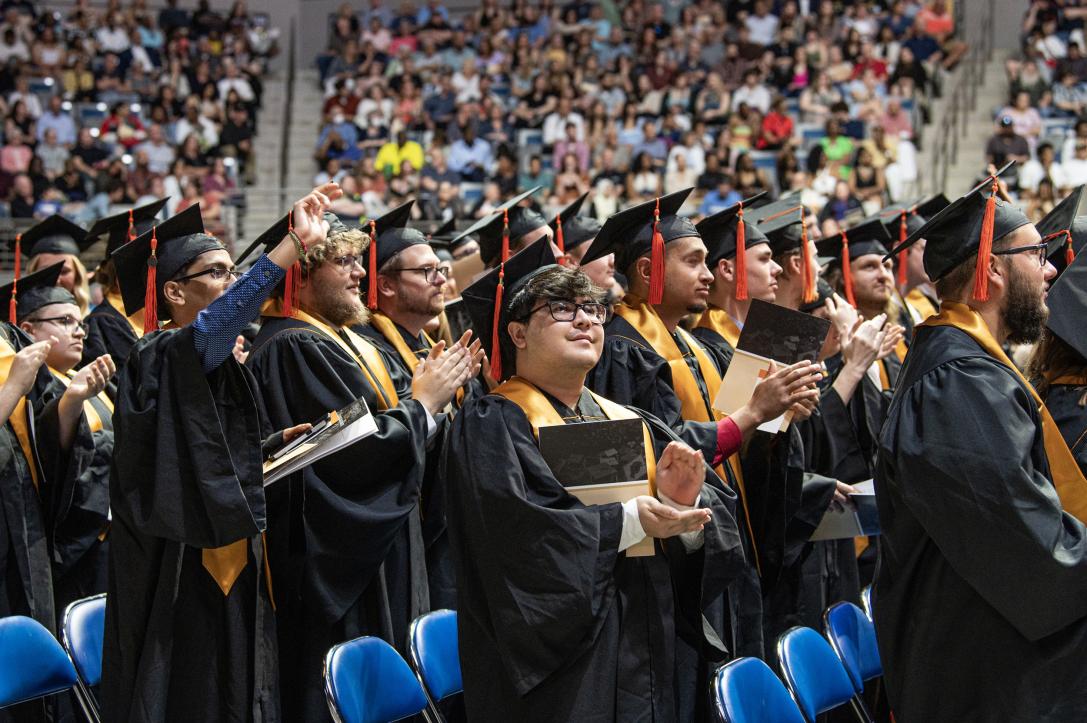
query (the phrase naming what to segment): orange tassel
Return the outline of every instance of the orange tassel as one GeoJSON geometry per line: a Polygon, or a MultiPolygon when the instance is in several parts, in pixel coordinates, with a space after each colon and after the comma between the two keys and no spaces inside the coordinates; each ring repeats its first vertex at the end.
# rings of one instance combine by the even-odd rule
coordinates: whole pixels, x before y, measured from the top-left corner
{"type": "Polygon", "coordinates": [[[847,302],[852,306],[856,307],[852,277],[849,249],[849,243],[846,231],[844,229],[841,233],[842,239],[841,261],[843,277],[843,282],[844,290],[847,302]]]}
{"type": "Polygon", "coordinates": [[[16,298],[18,281],[20,276],[21,256],[21,233],[16,234],[14,256],[14,276],[12,294],[9,304],[9,322],[13,325],[17,323],[17,303],[16,298]]]}
{"type": "Polygon", "coordinates": [[[806,228],[806,208],[801,205],[801,272],[803,277],[802,286],[802,298],[805,305],[814,302],[817,298],[815,278],[814,261],[811,256],[811,250],[806,228]]]}
{"type": "MultiPolygon", "coordinates": [[[[283,308],[285,316],[289,318],[297,307],[299,302],[298,297],[300,286],[302,270],[300,260],[296,259],[287,271],[284,290],[283,308]]],[[[293,231],[293,209],[288,214],[288,232],[293,231]]]]}
{"type": "Polygon", "coordinates": [[[740,201],[737,217],[735,270],[736,272],[735,299],[740,300],[746,300],[748,296],[746,265],[746,235],[744,222],[742,201],[740,201]]]}
{"type": "Polygon", "coordinates": [[[502,382],[502,370],[500,332],[500,322],[502,310],[504,287],[504,265],[509,255],[509,229],[508,210],[503,210],[503,229],[502,252],[499,268],[498,281],[496,291],[492,325],[492,346],[489,359],[492,378],[497,382],[502,382]]]}
{"type": "Polygon", "coordinates": [[[986,201],[981,230],[979,248],[975,269],[975,280],[973,298],[979,301],[989,301],[988,278],[988,269],[991,253],[995,228],[996,196],[998,189],[998,179],[993,178],[991,193],[986,201]]]}
{"type": "Polygon", "coordinates": [[[1070,233],[1066,231],[1066,241],[1065,256],[1066,266],[1071,265],[1075,258],[1075,253],[1072,242],[1072,237],[1070,233]]]}
{"type": "Polygon", "coordinates": [[[565,265],[566,261],[565,256],[565,251],[564,236],[563,232],[561,214],[556,216],[556,223],[555,242],[560,254],[558,261],[559,265],[565,265]]]}
{"type": "Polygon", "coordinates": [[[368,266],[367,307],[372,311],[377,310],[378,306],[377,278],[378,272],[377,256],[378,254],[377,241],[376,220],[370,219],[370,234],[369,261],[368,266]]]}
{"type": "Polygon", "coordinates": [[[128,215],[128,240],[132,241],[136,239],[137,235],[135,231],[133,210],[129,208],[128,215]]]}
{"type": "Polygon", "coordinates": [[[144,317],[144,335],[158,329],[157,306],[157,239],[156,230],[153,226],[150,243],[151,247],[151,253],[148,259],[147,281],[145,290],[144,317]]]}
{"type": "MultiPolygon", "coordinates": [[[[899,254],[898,258],[897,281],[899,287],[904,287],[907,283],[907,255],[908,249],[903,249],[899,254]]],[[[907,227],[907,211],[902,210],[899,231],[899,244],[903,244],[908,236],[907,227]]]]}
{"type": "Polygon", "coordinates": [[[651,264],[650,273],[649,304],[654,305],[662,303],[664,287],[665,261],[665,243],[659,228],[660,218],[659,197],[654,212],[653,232],[651,243],[651,264]]]}
{"type": "Polygon", "coordinates": [[[503,227],[500,263],[503,264],[509,259],[510,251],[510,235],[509,228],[508,209],[503,209],[503,227]]]}

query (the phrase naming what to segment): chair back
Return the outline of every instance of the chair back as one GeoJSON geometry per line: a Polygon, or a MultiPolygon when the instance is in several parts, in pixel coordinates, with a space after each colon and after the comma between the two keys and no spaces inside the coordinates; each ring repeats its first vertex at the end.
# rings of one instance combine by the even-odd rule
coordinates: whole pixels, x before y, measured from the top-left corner
{"type": "Polygon", "coordinates": [[[437,610],[421,616],[411,624],[409,639],[409,650],[412,663],[428,693],[435,703],[463,691],[463,687],[459,656],[459,649],[456,612],[451,610],[437,610]]]}
{"type": "Polygon", "coordinates": [[[106,595],[102,594],[72,602],[65,611],[62,628],[62,641],[71,658],[79,677],[86,686],[91,687],[99,685],[101,680],[105,619],[106,595]]]}
{"type": "Polygon", "coordinates": [[[871,583],[862,589],[861,594],[862,603],[865,612],[870,621],[874,621],[872,602],[872,591],[873,589],[871,583]]]}
{"type": "Polygon", "coordinates": [[[813,629],[802,627],[794,627],[783,633],[778,642],[778,656],[784,679],[807,720],[813,723],[819,714],[850,701],[855,692],[852,682],[830,644],[813,629]]]}
{"type": "Polygon", "coordinates": [[[824,615],[824,633],[848,673],[857,693],[863,692],[864,682],[882,675],[882,668],[873,624],[860,608],[848,602],[839,602],[828,608],[824,615]]]}
{"type": "Polygon", "coordinates": [[[389,644],[380,639],[372,637],[362,637],[334,646],[326,656],[324,668],[326,695],[333,718],[341,723],[389,723],[423,712],[427,706],[426,695],[407,664],[389,644]]]}
{"type": "Polygon", "coordinates": [[[764,662],[756,658],[745,657],[736,659],[720,667],[714,677],[714,697],[718,715],[724,723],[804,723],[804,719],[796,703],[781,681],[764,662]]]}
{"type": "Polygon", "coordinates": [[[0,619],[0,708],[35,699],[71,689],[77,682],[76,672],[65,651],[49,631],[35,620],[24,616],[11,616],[0,619]]]}

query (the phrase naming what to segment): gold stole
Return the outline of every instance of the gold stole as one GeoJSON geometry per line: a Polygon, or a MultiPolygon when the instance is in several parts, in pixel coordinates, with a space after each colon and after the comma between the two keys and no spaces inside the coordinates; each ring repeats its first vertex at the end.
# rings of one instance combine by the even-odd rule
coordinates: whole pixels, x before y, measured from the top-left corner
{"type": "MultiPolygon", "coordinates": [[[[83,402],[83,410],[86,417],[91,432],[95,433],[100,431],[105,427],[97,410],[91,400],[87,400],[83,402]]],[[[52,374],[65,388],[69,387],[72,380],[68,375],[49,366],[49,370],[52,374]]],[[[114,410],[113,404],[103,392],[96,395],[100,403],[112,414],[114,410]]]]}
{"type": "MultiPolygon", "coordinates": [[[[376,311],[371,314],[369,324],[379,331],[382,335],[396,350],[398,354],[413,374],[419,362],[419,357],[408,346],[393,321],[380,311],[376,311]]],[[[464,387],[459,387],[456,392],[455,398],[458,407],[463,404],[464,394],[464,387]]],[[[423,335],[426,346],[431,349],[435,343],[424,330],[423,335]]]]}
{"type": "Polygon", "coordinates": [[[911,306],[920,315],[922,322],[927,319],[938,314],[938,311],[929,298],[918,288],[910,289],[905,298],[906,303],[911,306]]]}
{"type": "MultiPolygon", "coordinates": [[[[11,424],[30,471],[32,482],[36,490],[39,488],[39,478],[34,450],[31,440],[27,410],[27,399],[24,395],[16,404],[12,413],[7,421],[11,424]]],[[[15,356],[17,352],[6,340],[0,339],[0,379],[6,382],[15,356]]]]}
{"type": "MultiPolygon", "coordinates": [[[[654,351],[665,359],[670,367],[674,391],[681,403],[681,414],[686,421],[715,422],[724,417],[708,406],[701,395],[697,380],[675,341],[651,305],[633,295],[628,295],[616,308],[615,313],[636,329],[651,346],[654,351]]],[[[690,349],[695,358],[705,383],[711,402],[722,382],[721,376],[701,345],[685,330],[677,326],[676,330],[690,349]]],[[[728,457],[727,462],[735,477],[741,502],[743,506],[756,567],[761,572],[756,543],[751,524],[740,457],[738,452],[728,457]]],[[[728,478],[719,465],[715,470],[724,481],[728,478]]]]}
{"type": "MultiPolygon", "coordinates": [[[[292,313],[291,318],[304,322],[314,327],[344,350],[356,363],[376,394],[379,410],[386,410],[395,407],[398,399],[393,382],[377,349],[367,340],[345,327],[340,329],[350,341],[351,346],[329,325],[297,307],[292,313]]],[[[282,301],[278,299],[270,299],[262,309],[262,315],[281,318],[285,316],[282,309],[282,301]]]]}
{"type": "Polygon", "coordinates": [[[1042,422],[1043,441],[1054,485],[1064,511],[1087,525],[1087,482],[1053,418],[1034,388],[1005,354],[980,315],[963,303],[946,301],[941,304],[941,313],[923,322],[922,326],[951,326],[965,332],[973,339],[993,358],[1013,371],[1029,391],[1038,407],[1042,422]]]}
{"type": "Polygon", "coordinates": [[[702,315],[696,327],[709,329],[719,334],[735,351],[737,347],[741,330],[725,310],[710,306],[702,315]]]}
{"type": "MultiPolygon", "coordinates": [[[[113,291],[106,295],[103,302],[115,309],[121,316],[125,318],[134,334],[138,338],[142,337],[144,331],[145,313],[144,309],[139,310],[130,316],[125,315],[123,301],[119,291],[113,291]]],[[[119,363],[125,360],[115,360],[119,363]]]]}

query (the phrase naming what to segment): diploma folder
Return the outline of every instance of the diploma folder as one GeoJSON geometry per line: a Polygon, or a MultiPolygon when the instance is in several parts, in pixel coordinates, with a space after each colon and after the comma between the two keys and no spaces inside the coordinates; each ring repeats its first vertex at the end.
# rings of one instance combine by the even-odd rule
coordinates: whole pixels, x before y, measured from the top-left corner
{"type": "MultiPolygon", "coordinates": [[[[617,502],[624,503],[640,495],[650,495],[645,455],[643,424],[641,419],[609,420],[541,427],[539,431],[539,443],[541,454],[555,477],[569,493],[586,505],[600,505],[617,502]]],[[[648,537],[625,551],[629,557],[654,555],[653,539],[648,537]]]]}
{"type": "Polygon", "coordinates": [[[850,495],[851,505],[840,507],[833,504],[824,515],[819,525],[810,538],[811,541],[842,539],[866,536],[877,536],[881,533],[873,480],[868,480],[853,486],[856,492],[850,495]]]}
{"type": "Polygon", "coordinates": [[[264,475],[264,486],[268,486],[281,479],[312,464],[325,457],[377,431],[376,423],[364,399],[360,398],[343,409],[331,412],[313,424],[312,429],[276,450],[266,460],[263,467],[264,475]]]}
{"type": "MultiPolygon", "coordinates": [[[[804,360],[815,361],[830,328],[830,321],[760,300],[753,299],[735,351],[713,404],[714,409],[727,415],[734,414],[749,401],[755,388],[768,373],[772,360],[781,368],[804,360]]],[[[786,430],[791,419],[791,411],[758,426],[758,430],[774,434],[786,430]]]]}

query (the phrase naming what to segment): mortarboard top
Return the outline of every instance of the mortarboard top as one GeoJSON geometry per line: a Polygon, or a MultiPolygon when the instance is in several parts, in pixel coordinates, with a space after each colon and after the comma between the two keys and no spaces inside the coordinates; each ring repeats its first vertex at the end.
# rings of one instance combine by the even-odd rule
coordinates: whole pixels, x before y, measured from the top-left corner
{"type": "MultiPolygon", "coordinates": [[[[54,214],[22,233],[19,237],[22,254],[31,257],[44,253],[78,255],[91,246],[97,239],[88,235],[83,228],[58,214],[54,214]]],[[[9,248],[15,248],[15,239],[9,242],[9,248]]]]}
{"type": "Polygon", "coordinates": [[[816,289],[816,296],[814,300],[800,305],[799,310],[806,313],[811,313],[817,309],[822,308],[826,300],[834,295],[834,290],[830,287],[829,283],[821,277],[817,280],[816,289]]]}
{"type": "Polygon", "coordinates": [[[930,218],[948,206],[950,202],[943,193],[939,193],[920,199],[912,203],[901,203],[885,207],[878,213],[893,240],[904,241],[906,237],[919,229],[930,218]],[[906,236],[900,236],[901,220],[904,212],[906,217],[906,236]]]}
{"type": "Polygon", "coordinates": [[[26,275],[12,282],[0,287],[0,308],[9,308],[10,323],[16,323],[35,310],[50,303],[77,303],[74,297],[65,288],[55,286],[66,262],[61,261],[26,275]],[[16,306],[12,308],[13,297],[15,298],[16,306]],[[44,300],[56,297],[56,301],[44,300]],[[62,299],[62,294],[67,296],[62,299]]]}
{"type": "Polygon", "coordinates": [[[745,214],[744,227],[744,236],[745,246],[751,246],[769,242],[765,235],[746,217],[752,204],[766,196],[764,191],[727,208],[706,217],[696,224],[696,228],[706,244],[708,249],[707,265],[712,268],[721,258],[730,258],[736,255],[738,222],[739,214],[742,208],[745,214]]]}
{"type": "Polygon", "coordinates": [[[1082,357],[1087,358],[1087,324],[1083,323],[1087,316],[1087,254],[1078,254],[1049,289],[1046,303],[1049,309],[1046,325],[1056,335],[1079,353],[1082,357]]]}
{"type": "Polygon", "coordinates": [[[1060,273],[1079,252],[1087,238],[1083,233],[1087,229],[1086,218],[1077,225],[1076,220],[1084,211],[1084,199],[1087,194],[1087,185],[1079,185],[1035,225],[1044,242],[1048,242],[1047,256],[1060,273]]]}
{"type": "Polygon", "coordinates": [[[485,264],[490,265],[501,261],[503,241],[504,212],[508,212],[510,248],[515,247],[520,239],[532,232],[548,225],[546,219],[537,212],[518,205],[538,191],[541,187],[535,187],[508,200],[499,206],[494,213],[480,220],[451,240],[453,244],[472,234],[477,235],[480,248],[480,255],[485,264]]]}
{"type": "MultiPolygon", "coordinates": [[[[926,273],[932,281],[937,281],[976,254],[979,264],[986,263],[992,243],[1031,222],[1019,209],[993,195],[992,189],[998,177],[1014,164],[1013,160],[966,194],[955,201],[931,218],[919,229],[892,250],[891,254],[897,254],[922,238],[927,240],[923,259],[926,273]],[[983,221],[987,207],[990,203],[994,212],[993,236],[982,245],[983,221]]],[[[988,300],[987,277],[981,277],[985,280],[975,285],[974,296],[980,300],[988,300]]]]}
{"type": "Polygon", "coordinates": [[[149,230],[156,221],[157,217],[168,201],[169,197],[164,198],[114,215],[101,218],[93,224],[87,234],[92,243],[104,234],[108,234],[108,239],[104,259],[109,259],[114,252],[123,245],[149,230]]]}
{"type": "Polygon", "coordinates": [[[472,321],[473,332],[490,355],[491,367],[497,381],[502,375],[501,368],[510,368],[506,362],[513,361],[506,328],[509,322],[508,309],[518,290],[542,269],[556,267],[555,258],[548,239],[542,237],[526,248],[510,257],[504,264],[490,270],[482,277],[462,291],[461,295],[472,321]],[[496,327],[498,331],[498,339],[493,335],[496,327]]]}
{"type": "Polygon", "coordinates": [[[456,219],[454,217],[443,223],[436,228],[430,233],[426,234],[430,243],[434,243],[436,241],[440,244],[444,243],[447,247],[452,245],[451,242],[456,235],[456,219]]]}
{"type": "MultiPolygon", "coordinates": [[[[157,241],[154,265],[156,272],[156,310],[148,309],[147,316],[157,318],[157,307],[163,303],[161,297],[163,286],[200,255],[210,251],[226,249],[218,239],[205,233],[199,206],[193,205],[164,221],[117,250],[113,256],[126,314],[130,315],[144,307],[147,293],[148,273],[152,255],[152,237],[157,241]]],[[[147,327],[149,331],[155,328],[153,324],[147,327]]]]}
{"type": "MultiPolygon", "coordinates": [[[[290,212],[288,212],[260,235],[245,249],[236,258],[235,263],[240,266],[260,247],[266,252],[271,250],[287,236],[290,225],[290,212]]],[[[324,219],[329,225],[328,235],[330,236],[336,233],[348,230],[348,226],[342,222],[336,214],[326,210],[324,214],[324,219]]]]}

